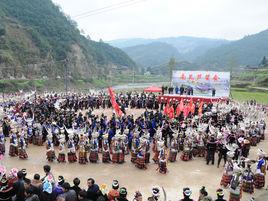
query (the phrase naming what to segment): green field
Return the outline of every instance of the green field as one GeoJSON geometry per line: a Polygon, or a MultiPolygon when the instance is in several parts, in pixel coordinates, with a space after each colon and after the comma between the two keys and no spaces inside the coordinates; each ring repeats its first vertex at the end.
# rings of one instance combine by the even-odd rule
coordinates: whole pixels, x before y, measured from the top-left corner
{"type": "Polygon", "coordinates": [[[245,101],[254,99],[258,102],[257,103],[263,104],[267,104],[268,106],[268,91],[263,90],[251,91],[245,88],[233,88],[231,91],[231,92],[233,99],[240,101],[245,101]]]}

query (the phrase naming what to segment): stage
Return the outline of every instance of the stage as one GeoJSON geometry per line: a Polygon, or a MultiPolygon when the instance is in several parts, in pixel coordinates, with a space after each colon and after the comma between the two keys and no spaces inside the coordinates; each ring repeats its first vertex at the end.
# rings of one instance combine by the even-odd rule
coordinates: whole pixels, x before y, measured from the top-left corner
{"type": "Polygon", "coordinates": [[[166,101],[175,100],[180,101],[182,99],[191,101],[192,98],[193,102],[199,102],[203,101],[204,103],[217,102],[225,101],[229,100],[229,97],[215,97],[203,96],[187,95],[171,94],[166,94],[162,95],[159,95],[159,102],[161,102],[161,100],[168,100],[166,101]]]}

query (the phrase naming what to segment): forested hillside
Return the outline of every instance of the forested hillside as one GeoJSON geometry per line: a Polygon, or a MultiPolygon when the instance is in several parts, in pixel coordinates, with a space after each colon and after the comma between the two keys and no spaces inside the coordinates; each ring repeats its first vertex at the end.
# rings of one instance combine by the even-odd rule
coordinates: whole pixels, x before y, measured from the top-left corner
{"type": "Polygon", "coordinates": [[[227,68],[231,65],[238,66],[248,66],[246,65],[254,66],[258,66],[261,61],[263,57],[268,55],[268,29],[257,34],[247,36],[240,40],[232,42],[229,44],[221,46],[217,48],[212,49],[206,52],[203,56],[196,60],[196,62],[202,65],[208,65],[206,66],[216,67],[227,68]]]}
{"type": "Polygon", "coordinates": [[[110,66],[126,66],[132,68],[135,64],[124,52],[105,43],[101,42],[97,42],[89,40],[80,34],[75,22],[63,14],[60,8],[53,4],[51,0],[0,0],[0,65],[1,69],[0,73],[1,77],[6,77],[10,76],[17,77],[32,77],[48,75],[54,77],[63,75],[65,67],[67,66],[70,74],[74,77],[81,77],[85,78],[100,74],[106,74],[110,66]]]}

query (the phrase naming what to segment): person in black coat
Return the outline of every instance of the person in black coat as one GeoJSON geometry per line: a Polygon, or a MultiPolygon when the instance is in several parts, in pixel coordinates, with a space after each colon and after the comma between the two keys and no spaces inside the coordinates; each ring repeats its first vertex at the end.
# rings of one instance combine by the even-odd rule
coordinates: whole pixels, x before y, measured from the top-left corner
{"type": "Polygon", "coordinates": [[[81,190],[80,186],[79,188],[80,183],[80,179],[79,178],[75,178],[73,181],[74,186],[71,187],[71,189],[72,189],[76,192],[77,196],[77,201],[78,199],[78,195],[81,190]]]}
{"type": "Polygon", "coordinates": [[[87,194],[87,198],[93,201],[96,201],[98,197],[99,193],[100,189],[99,191],[99,187],[96,183],[95,185],[95,180],[93,178],[89,178],[87,182],[88,186],[87,194]]]}
{"type": "Polygon", "coordinates": [[[207,165],[209,165],[210,160],[212,163],[212,165],[214,165],[215,155],[216,150],[217,146],[216,142],[215,141],[214,137],[211,137],[210,141],[207,143],[207,157],[206,162],[207,160],[207,165]]]}
{"type": "Polygon", "coordinates": [[[5,137],[9,137],[10,127],[9,123],[8,122],[7,117],[4,117],[4,120],[2,125],[3,133],[5,137]]]}
{"type": "Polygon", "coordinates": [[[224,160],[224,164],[226,164],[227,158],[227,154],[228,150],[225,145],[224,143],[218,143],[218,163],[217,165],[218,169],[221,162],[222,158],[224,160]]]}
{"type": "Polygon", "coordinates": [[[23,181],[24,175],[22,171],[18,171],[17,176],[18,180],[13,184],[14,194],[16,196],[15,201],[24,201],[25,197],[25,193],[24,180],[23,181]]]}

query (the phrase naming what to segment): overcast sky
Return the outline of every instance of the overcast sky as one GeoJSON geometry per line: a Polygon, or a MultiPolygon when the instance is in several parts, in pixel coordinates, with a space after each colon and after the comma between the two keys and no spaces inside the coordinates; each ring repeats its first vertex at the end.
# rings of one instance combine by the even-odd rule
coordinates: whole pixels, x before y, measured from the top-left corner
{"type": "Polygon", "coordinates": [[[268,28],[268,0],[142,0],[134,0],[130,1],[126,0],[52,0],[57,4],[61,6],[64,12],[72,17],[78,24],[80,29],[83,29],[92,39],[97,40],[101,38],[106,41],[115,39],[140,37],[147,38],[154,38],[174,36],[192,36],[216,38],[223,38],[232,40],[241,38],[247,35],[259,32],[268,28]],[[80,18],[74,16],[93,10],[102,8],[115,4],[119,6],[126,6],[103,13],[104,9],[97,12],[103,12],[101,14],[80,18]],[[127,1],[132,5],[122,4],[118,3],[127,1]]]}

